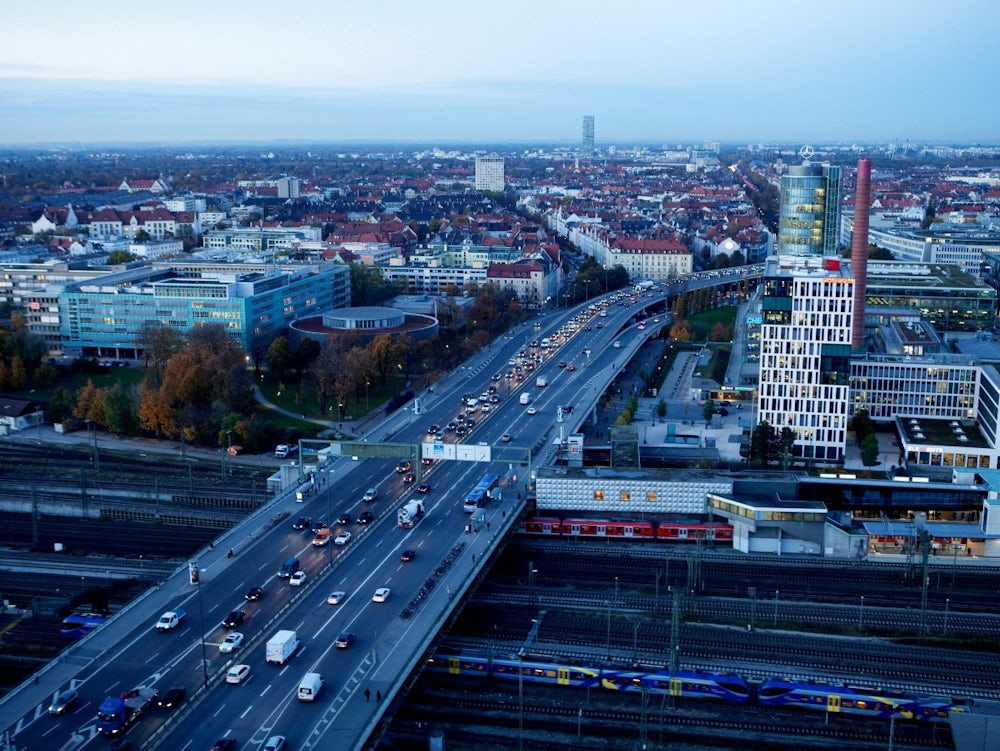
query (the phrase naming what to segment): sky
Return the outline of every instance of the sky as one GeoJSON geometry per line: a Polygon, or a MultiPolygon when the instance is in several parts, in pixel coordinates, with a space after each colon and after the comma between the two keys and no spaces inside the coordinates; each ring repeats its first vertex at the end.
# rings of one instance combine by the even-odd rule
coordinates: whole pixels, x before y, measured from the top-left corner
{"type": "Polygon", "coordinates": [[[780,0],[503,0],[497,3],[450,0],[296,0],[284,3],[271,0],[157,0],[50,0],[6,3],[0,52],[0,144],[243,141],[478,143],[580,143],[583,115],[595,115],[597,144],[721,142],[823,142],[1000,143],[1000,4],[994,0],[830,0],[823,2],[780,0]]]}

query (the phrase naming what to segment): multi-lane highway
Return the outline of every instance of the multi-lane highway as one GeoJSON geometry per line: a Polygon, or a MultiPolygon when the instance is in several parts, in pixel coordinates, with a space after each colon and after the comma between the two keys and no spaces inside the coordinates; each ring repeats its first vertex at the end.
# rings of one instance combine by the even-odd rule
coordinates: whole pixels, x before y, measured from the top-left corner
{"type": "Polygon", "coordinates": [[[73,737],[71,748],[103,748],[107,743],[96,735],[95,712],[102,699],[140,686],[185,687],[190,699],[175,710],[150,710],[126,735],[139,746],[184,749],[210,748],[219,739],[234,738],[241,747],[257,748],[272,734],[284,735],[292,749],[324,747],[335,738],[340,748],[361,745],[404,678],[454,606],[505,525],[512,523],[525,478],[527,448],[540,447],[543,462],[562,425],[557,420],[557,407],[574,405],[574,420],[595,401],[617,369],[656,325],[641,331],[634,325],[638,311],[664,297],[648,293],[625,305],[609,305],[603,316],[596,310],[559,336],[556,331],[582,308],[541,316],[493,345],[421,398],[421,410],[398,414],[371,432],[377,442],[433,440],[425,434],[432,424],[446,426],[462,409],[461,396],[495,390],[500,400],[488,415],[475,412],[476,425],[463,442],[497,446],[504,463],[437,462],[426,474],[425,517],[410,530],[396,527],[396,514],[402,499],[417,495],[389,460],[341,461],[314,469],[316,493],[297,505],[291,492],[198,559],[202,574],[196,586],[181,571],[148,598],[146,617],[131,616],[102,629],[124,629],[112,648],[96,653],[85,644],[69,658],[83,663],[73,683],[83,700],[70,714],[48,718],[40,705],[13,724],[14,740],[20,750],[60,749],[73,737]],[[503,501],[486,509],[485,527],[470,535],[461,499],[488,468],[507,483],[503,501]],[[283,667],[265,664],[263,643],[280,628],[296,630],[303,648],[283,667]],[[293,531],[292,524],[300,514],[328,521],[334,532],[349,531],[353,538],[345,545],[314,546],[312,530],[293,531]],[[243,645],[228,655],[218,648],[230,630],[220,624],[229,611],[246,609],[246,619],[235,629],[246,636],[243,645]],[[314,703],[297,701],[295,691],[304,673],[321,672],[326,684],[314,703]],[[152,629],[160,609],[183,608],[188,616],[176,630],[161,634],[152,629]],[[300,587],[276,576],[283,560],[296,556],[307,579],[300,587]],[[559,342],[532,370],[526,369],[534,341],[549,337],[559,342]],[[228,666],[239,663],[250,665],[250,676],[237,686],[222,680],[228,666]],[[353,632],[356,641],[347,649],[336,648],[335,639],[341,632],[353,632]],[[261,600],[247,602],[243,594],[257,585],[265,590],[261,600]],[[362,494],[376,484],[380,496],[372,503],[361,502],[362,494]],[[384,603],[372,601],[376,588],[391,590],[384,603]],[[334,590],[346,593],[336,606],[326,601],[334,590]],[[369,524],[356,522],[365,509],[375,516],[369,524]],[[530,392],[533,415],[518,399],[530,392]],[[403,549],[416,551],[412,561],[399,560],[403,549]],[[524,378],[507,378],[520,365],[524,378]],[[540,375],[548,381],[543,389],[534,384],[540,375]],[[231,559],[223,551],[230,546],[237,552],[231,559]],[[336,524],[346,514],[351,523],[336,524]]]}

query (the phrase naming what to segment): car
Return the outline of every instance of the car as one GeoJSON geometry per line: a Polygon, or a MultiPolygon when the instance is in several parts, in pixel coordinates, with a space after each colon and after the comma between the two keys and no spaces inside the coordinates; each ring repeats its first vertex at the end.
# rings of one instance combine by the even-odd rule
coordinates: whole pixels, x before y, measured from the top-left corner
{"type": "Polygon", "coordinates": [[[382,587],[375,590],[374,595],[373,593],[372,601],[378,603],[384,603],[388,598],[390,593],[390,589],[386,587],[382,587]]]}
{"type": "MultiPolygon", "coordinates": [[[[362,498],[363,502],[372,502],[376,500],[378,493],[376,487],[369,487],[365,492],[362,498]]],[[[409,464],[407,462],[407,468],[409,468],[409,464]]]]}
{"type": "Polygon", "coordinates": [[[352,536],[350,532],[344,531],[338,534],[334,540],[334,544],[338,546],[342,546],[347,544],[351,539],[352,536]]]}
{"type": "Polygon", "coordinates": [[[490,396],[489,401],[491,404],[498,404],[500,400],[500,397],[496,394],[494,394],[490,396]]]}
{"type": "Polygon", "coordinates": [[[305,572],[300,570],[291,575],[289,579],[289,584],[292,586],[301,586],[305,583],[307,576],[305,572]]]}
{"type": "Polygon", "coordinates": [[[368,524],[373,521],[374,515],[369,511],[363,511],[359,516],[357,520],[357,524],[368,524]]]}
{"type": "Polygon", "coordinates": [[[401,552],[400,559],[403,562],[408,562],[412,561],[415,557],[415,551],[411,549],[407,549],[401,552]]]}
{"type": "Polygon", "coordinates": [[[563,361],[558,362],[558,366],[560,369],[565,368],[567,367],[567,363],[563,361]]]}
{"type": "Polygon", "coordinates": [[[242,644],[244,640],[244,635],[240,632],[232,632],[224,639],[219,648],[220,653],[231,653],[238,649],[242,644]]]}
{"type": "Polygon", "coordinates": [[[239,626],[243,621],[246,615],[246,610],[232,610],[222,622],[223,627],[233,629],[239,626]]]}
{"type": "Polygon", "coordinates": [[[276,735],[269,738],[268,739],[263,747],[263,751],[284,751],[285,747],[285,737],[276,735]]]}
{"type": "Polygon", "coordinates": [[[181,703],[186,697],[186,689],[182,687],[174,687],[169,689],[157,699],[157,705],[162,709],[172,709],[181,703]]]}
{"type": "Polygon", "coordinates": [[[415,474],[411,472],[407,472],[409,473],[404,474],[401,481],[405,484],[411,484],[415,482],[415,474]]]}
{"type": "Polygon", "coordinates": [[[79,693],[73,689],[69,689],[58,694],[48,708],[49,715],[58,716],[63,715],[80,703],[81,699],[79,693]]]}
{"type": "Polygon", "coordinates": [[[341,603],[346,596],[344,591],[334,591],[327,599],[327,603],[331,605],[337,605],[341,603]]]}
{"type": "Polygon", "coordinates": [[[423,494],[430,492],[431,486],[427,483],[421,483],[416,489],[417,492],[423,494]]]}
{"type": "Polygon", "coordinates": [[[329,528],[318,530],[312,541],[313,546],[319,547],[327,545],[331,539],[331,532],[329,528]]]}
{"type": "Polygon", "coordinates": [[[491,379],[496,382],[502,379],[503,375],[499,373],[492,375],[491,379]]]}
{"type": "Polygon", "coordinates": [[[225,678],[225,683],[235,685],[240,684],[247,680],[250,675],[251,670],[249,665],[245,664],[238,664],[231,667],[227,672],[225,678]]]}
{"type": "Polygon", "coordinates": [[[424,457],[426,458],[422,458],[421,462],[423,466],[429,466],[433,465],[434,461],[433,459],[424,457]]]}
{"type": "Polygon", "coordinates": [[[496,386],[490,385],[487,390],[488,395],[494,395],[498,392],[496,386]]]}
{"type": "Polygon", "coordinates": [[[245,594],[244,596],[247,601],[256,601],[261,599],[264,595],[264,590],[261,586],[256,586],[250,588],[245,594]]]}
{"type": "Polygon", "coordinates": [[[409,460],[400,460],[397,464],[395,470],[396,472],[401,474],[407,472],[411,469],[411,464],[409,460]]]}
{"type": "Polygon", "coordinates": [[[335,642],[336,647],[344,649],[349,648],[355,641],[355,634],[351,632],[344,632],[339,634],[335,642]]]}
{"type": "Polygon", "coordinates": [[[226,739],[221,739],[216,741],[211,750],[212,751],[236,751],[237,747],[237,740],[230,738],[226,739]]]}
{"type": "Polygon", "coordinates": [[[506,443],[511,441],[511,435],[508,433],[506,433],[501,436],[500,441],[506,443]]]}
{"type": "Polygon", "coordinates": [[[529,415],[533,415],[537,414],[537,408],[534,406],[529,406],[525,412],[529,415]]]}
{"type": "Polygon", "coordinates": [[[337,522],[340,525],[346,525],[351,523],[352,519],[351,515],[345,512],[338,517],[337,522]]]}
{"type": "Polygon", "coordinates": [[[566,371],[571,372],[575,371],[575,366],[571,363],[566,366],[566,371]]]}
{"type": "Polygon", "coordinates": [[[564,414],[569,414],[573,412],[573,405],[565,405],[561,408],[564,414]]]}
{"type": "Polygon", "coordinates": [[[312,523],[312,518],[307,516],[299,516],[293,524],[292,528],[297,531],[301,531],[306,529],[310,527],[312,523]]]}
{"type": "Polygon", "coordinates": [[[428,428],[427,433],[427,434],[432,435],[437,433],[440,429],[439,425],[433,424],[428,428]]]}
{"type": "Polygon", "coordinates": [[[321,518],[316,524],[316,526],[310,530],[314,533],[318,533],[323,530],[329,529],[329,523],[324,519],[326,518],[321,518]]]}

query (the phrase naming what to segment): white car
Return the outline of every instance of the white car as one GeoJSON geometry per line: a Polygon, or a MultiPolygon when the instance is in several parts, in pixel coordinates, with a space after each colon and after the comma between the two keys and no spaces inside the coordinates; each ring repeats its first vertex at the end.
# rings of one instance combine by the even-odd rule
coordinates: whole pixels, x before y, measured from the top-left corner
{"type": "Polygon", "coordinates": [[[285,748],[285,737],[276,735],[269,738],[263,747],[263,751],[283,751],[285,748]]]}
{"type": "Polygon", "coordinates": [[[327,603],[331,605],[336,605],[340,604],[343,600],[345,596],[345,592],[341,591],[336,591],[331,594],[327,599],[327,603]]]}
{"type": "Polygon", "coordinates": [[[251,671],[249,665],[245,664],[238,664],[233,666],[227,671],[225,681],[229,684],[240,684],[246,680],[249,676],[251,671]]]}
{"type": "Polygon", "coordinates": [[[384,603],[387,599],[390,593],[390,588],[384,587],[376,590],[373,595],[372,601],[378,603],[384,603]]]}
{"type": "Polygon", "coordinates": [[[244,635],[239,632],[231,632],[220,645],[219,649],[220,653],[231,653],[240,647],[244,640],[244,635]]]}
{"type": "Polygon", "coordinates": [[[289,584],[292,586],[300,586],[304,584],[306,580],[307,576],[304,571],[298,571],[289,578],[289,584]]]}
{"type": "Polygon", "coordinates": [[[537,414],[537,408],[534,406],[529,406],[525,412],[529,415],[533,415],[537,414]]]}
{"type": "MultiPolygon", "coordinates": [[[[377,499],[377,489],[373,487],[367,489],[363,496],[362,500],[365,502],[371,502],[377,499]]],[[[398,468],[397,466],[397,471],[399,471],[398,468]]]]}
{"type": "Polygon", "coordinates": [[[346,545],[350,540],[352,536],[350,532],[344,531],[339,533],[334,540],[334,544],[340,546],[346,545]]]}

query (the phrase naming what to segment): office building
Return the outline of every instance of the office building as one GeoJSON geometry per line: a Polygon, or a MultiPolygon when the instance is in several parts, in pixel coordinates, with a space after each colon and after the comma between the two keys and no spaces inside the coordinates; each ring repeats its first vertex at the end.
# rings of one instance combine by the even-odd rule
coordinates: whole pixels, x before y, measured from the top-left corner
{"type": "Polygon", "coordinates": [[[790,167],[781,179],[778,248],[779,255],[809,256],[838,256],[838,239],[841,185],[841,168],[827,165],[806,164],[790,167]]]}
{"type": "Polygon", "coordinates": [[[503,157],[494,156],[477,157],[475,164],[475,189],[482,191],[503,192],[505,186],[504,163],[503,157]]]}
{"type": "Polygon", "coordinates": [[[790,452],[795,456],[824,463],[841,461],[844,456],[850,408],[850,363],[854,297],[854,281],[849,269],[837,258],[787,256],[769,257],[765,269],[760,343],[759,422],[772,426],[779,434],[788,427],[796,438],[790,452]]]}
{"type": "Polygon", "coordinates": [[[595,150],[595,118],[591,115],[583,115],[582,136],[582,150],[585,155],[592,155],[595,150]]]}

